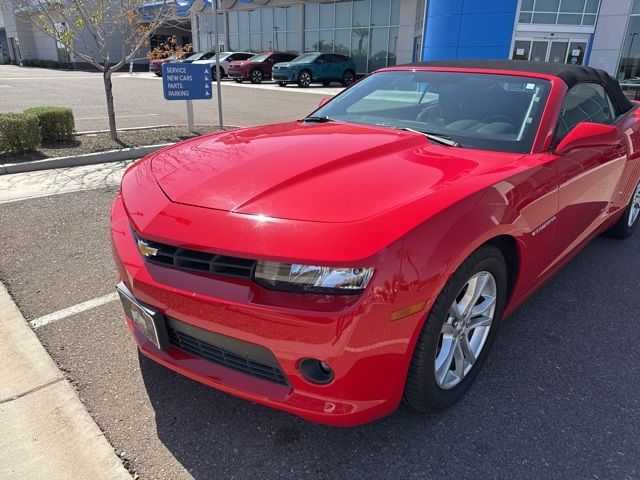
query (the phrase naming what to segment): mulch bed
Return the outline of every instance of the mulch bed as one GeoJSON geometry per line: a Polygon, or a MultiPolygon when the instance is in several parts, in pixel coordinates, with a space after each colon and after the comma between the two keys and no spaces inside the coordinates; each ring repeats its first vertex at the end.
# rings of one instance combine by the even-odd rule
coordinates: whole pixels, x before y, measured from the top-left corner
{"type": "Polygon", "coordinates": [[[76,136],[75,141],[50,144],[43,144],[38,151],[19,154],[0,153],[0,164],[9,163],[14,163],[58,157],[72,156],[130,147],[151,145],[165,143],[175,142],[196,136],[217,131],[220,129],[213,126],[195,126],[195,133],[188,133],[186,127],[170,127],[139,130],[121,131],[118,135],[121,141],[117,142],[111,139],[109,133],[85,134],[76,136]]]}

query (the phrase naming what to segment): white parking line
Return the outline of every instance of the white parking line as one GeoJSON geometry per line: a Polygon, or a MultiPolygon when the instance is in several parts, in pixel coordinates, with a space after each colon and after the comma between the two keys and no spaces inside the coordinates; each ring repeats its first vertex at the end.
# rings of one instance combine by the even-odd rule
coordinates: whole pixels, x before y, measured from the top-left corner
{"type": "Polygon", "coordinates": [[[71,316],[117,300],[119,295],[115,292],[110,294],[87,301],[58,311],[35,319],[29,322],[32,327],[36,329],[71,316]]]}

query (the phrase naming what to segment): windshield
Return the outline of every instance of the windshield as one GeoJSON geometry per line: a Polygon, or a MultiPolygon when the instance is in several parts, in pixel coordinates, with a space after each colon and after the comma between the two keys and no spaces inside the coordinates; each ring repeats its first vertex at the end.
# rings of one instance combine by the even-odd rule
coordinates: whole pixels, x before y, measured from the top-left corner
{"type": "Polygon", "coordinates": [[[297,57],[290,62],[291,63],[307,63],[312,61],[319,55],[316,53],[312,53],[310,54],[304,54],[297,57]]]}
{"type": "MultiPolygon", "coordinates": [[[[220,52],[219,55],[219,60],[222,61],[224,60],[231,55],[232,52],[220,52]]],[[[212,54],[210,58],[215,59],[215,52],[212,52],[212,54]]]]}
{"type": "Polygon", "coordinates": [[[549,81],[526,77],[491,74],[421,71],[394,71],[376,73],[364,79],[315,112],[313,117],[328,117],[335,120],[401,128],[409,128],[450,138],[463,147],[496,151],[525,153],[530,151],[550,88],[549,81]]]}
{"type": "Polygon", "coordinates": [[[267,59],[269,55],[267,54],[258,54],[248,59],[247,61],[254,62],[263,62],[267,59]]]}
{"type": "Polygon", "coordinates": [[[198,52],[187,56],[187,57],[183,58],[186,60],[196,60],[202,57],[203,53],[202,52],[198,52]]]}

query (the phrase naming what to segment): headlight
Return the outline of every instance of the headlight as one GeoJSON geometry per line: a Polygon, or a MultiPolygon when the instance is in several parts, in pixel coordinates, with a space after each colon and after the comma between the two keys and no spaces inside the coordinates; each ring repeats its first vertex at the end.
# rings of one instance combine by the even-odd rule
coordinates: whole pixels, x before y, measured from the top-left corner
{"type": "Polygon", "coordinates": [[[335,268],[263,261],[259,261],[256,267],[254,278],[256,282],[268,288],[279,290],[323,294],[354,294],[361,293],[367,286],[374,272],[374,268],[335,268]]]}

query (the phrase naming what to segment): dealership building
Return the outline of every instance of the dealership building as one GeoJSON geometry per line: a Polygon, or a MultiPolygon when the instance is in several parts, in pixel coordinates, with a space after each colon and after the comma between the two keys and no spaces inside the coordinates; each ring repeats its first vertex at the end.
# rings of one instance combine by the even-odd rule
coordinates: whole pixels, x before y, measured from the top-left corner
{"type": "MultiPolygon", "coordinates": [[[[176,35],[184,42],[191,41],[195,51],[212,50],[217,44],[220,49],[257,52],[277,50],[297,53],[312,51],[334,52],[353,56],[360,74],[368,73],[382,67],[422,60],[469,59],[524,59],[536,61],[582,64],[604,69],[619,79],[640,77],[640,0],[324,0],[219,0],[218,39],[216,40],[211,0],[176,0],[179,13],[163,27],[162,35],[176,35]]],[[[53,57],[59,49],[38,47],[25,27],[15,29],[16,21],[5,12],[6,34],[12,58],[33,58],[42,51],[53,57]],[[28,52],[21,48],[21,31],[30,47],[28,52]]],[[[42,36],[36,36],[38,42],[50,41],[42,36]]],[[[155,3],[150,3],[144,8],[153,9],[155,3]]],[[[117,56],[116,45],[113,58],[117,56]]]]}

